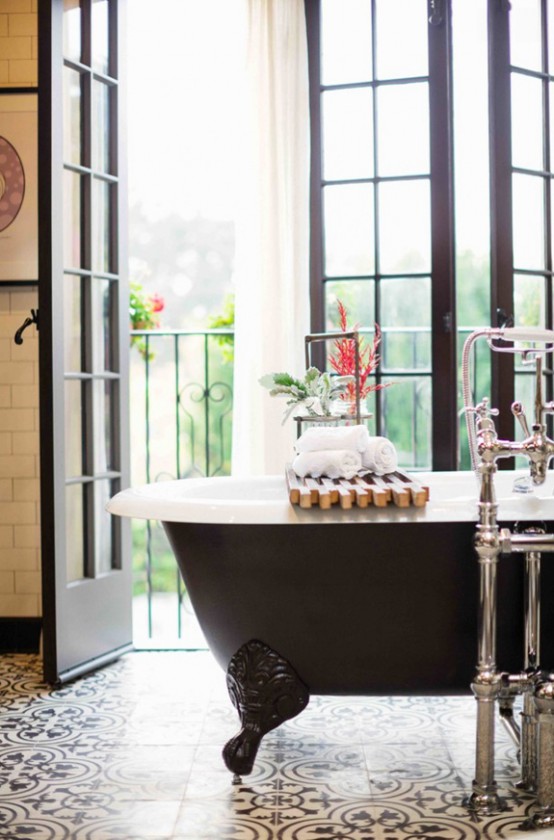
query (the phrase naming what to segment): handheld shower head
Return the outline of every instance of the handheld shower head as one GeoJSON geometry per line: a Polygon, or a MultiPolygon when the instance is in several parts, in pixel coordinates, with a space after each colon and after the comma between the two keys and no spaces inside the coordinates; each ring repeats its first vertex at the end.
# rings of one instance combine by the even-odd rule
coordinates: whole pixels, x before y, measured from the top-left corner
{"type": "Polygon", "coordinates": [[[523,327],[510,327],[491,329],[486,332],[488,344],[491,349],[497,352],[501,352],[531,354],[534,356],[541,355],[554,351],[554,330],[531,327],[523,327]],[[518,342],[522,342],[537,345],[552,345],[541,347],[526,347],[516,346],[518,342]],[[498,340],[512,343],[513,347],[499,346],[493,343],[498,340]]]}
{"type": "Polygon", "coordinates": [[[508,341],[526,341],[538,343],[546,343],[554,344],[554,330],[531,327],[507,327],[500,330],[503,340],[508,341]]]}

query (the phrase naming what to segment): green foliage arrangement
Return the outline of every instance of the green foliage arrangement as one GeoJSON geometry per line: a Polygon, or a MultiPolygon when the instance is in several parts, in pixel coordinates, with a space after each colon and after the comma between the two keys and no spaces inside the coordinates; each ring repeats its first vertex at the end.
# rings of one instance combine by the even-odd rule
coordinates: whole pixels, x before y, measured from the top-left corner
{"type": "Polygon", "coordinates": [[[333,376],[328,372],[320,372],[317,368],[312,366],[306,372],[303,379],[296,378],[287,373],[277,373],[267,374],[260,378],[259,382],[262,386],[270,389],[269,395],[287,397],[287,407],[282,423],[285,423],[295,407],[304,407],[310,416],[331,416],[331,403],[345,393],[352,381],[353,376],[333,376]]]}
{"type": "MultiPolygon", "coordinates": [[[[224,301],[222,312],[210,317],[208,321],[208,327],[211,329],[226,328],[233,329],[235,320],[235,300],[233,294],[228,294],[224,301]]],[[[222,355],[225,362],[232,363],[234,360],[234,336],[223,335],[219,336],[215,339],[222,349],[222,355]]]]}

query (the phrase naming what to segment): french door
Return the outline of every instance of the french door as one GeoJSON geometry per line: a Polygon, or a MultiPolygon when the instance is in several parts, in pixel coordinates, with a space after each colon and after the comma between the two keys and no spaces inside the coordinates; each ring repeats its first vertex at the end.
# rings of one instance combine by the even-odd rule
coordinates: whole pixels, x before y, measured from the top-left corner
{"type": "Polygon", "coordinates": [[[121,46],[124,0],[53,0],[39,4],[39,199],[41,499],[45,678],[50,682],[67,680],[118,656],[130,646],[132,634],[130,548],[126,523],[109,517],[104,504],[129,478],[127,390],[128,386],[128,290],[125,275],[125,182],[121,104],[123,97],[121,46]]]}
{"type": "Polygon", "coordinates": [[[374,384],[395,384],[370,397],[376,432],[397,441],[405,465],[418,469],[455,469],[457,460],[456,333],[453,171],[451,125],[452,91],[451,68],[452,34],[451,3],[431,0],[363,0],[357,3],[334,0],[305,0],[309,54],[311,133],[311,292],[313,332],[336,327],[336,300],[343,301],[371,342],[377,322],[381,327],[380,364],[374,384]]]}

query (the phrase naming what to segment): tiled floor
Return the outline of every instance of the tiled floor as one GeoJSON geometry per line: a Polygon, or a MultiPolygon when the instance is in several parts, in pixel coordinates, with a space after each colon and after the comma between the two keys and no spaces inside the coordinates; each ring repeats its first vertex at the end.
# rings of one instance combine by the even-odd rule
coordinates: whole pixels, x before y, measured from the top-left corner
{"type": "Polygon", "coordinates": [[[186,840],[386,840],[489,838],[515,838],[533,801],[513,787],[518,778],[515,751],[503,731],[499,731],[497,776],[508,805],[504,814],[486,819],[471,817],[461,805],[461,796],[468,791],[473,773],[474,702],[473,698],[312,698],[306,711],[264,738],[253,774],[234,788],[220,757],[222,744],[237,731],[237,716],[226,694],[224,676],[207,653],[133,653],[111,666],[56,691],[42,684],[37,657],[11,656],[0,657],[0,837],[39,840],[133,840],[171,838],[186,840]]]}

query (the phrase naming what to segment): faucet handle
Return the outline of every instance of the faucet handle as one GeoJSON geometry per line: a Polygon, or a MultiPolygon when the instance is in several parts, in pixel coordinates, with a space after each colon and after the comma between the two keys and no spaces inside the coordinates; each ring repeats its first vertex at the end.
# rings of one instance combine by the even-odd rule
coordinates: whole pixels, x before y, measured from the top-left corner
{"type": "Polygon", "coordinates": [[[495,430],[494,422],[491,418],[499,414],[499,410],[496,408],[489,408],[489,401],[487,397],[484,397],[479,404],[472,409],[477,416],[476,425],[478,432],[491,431],[495,430]]]}
{"type": "Polygon", "coordinates": [[[522,404],[519,400],[512,403],[511,408],[512,413],[519,422],[525,436],[526,437],[530,437],[531,434],[526,416],[522,404]]]}
{"type": "Polygon", "coordinates": [[[489,417],[494,416],[498,416],[499,412],[498,408],[489,408],[489,401],[487,397],[483,397],[481,401],[473,410],[478,416],[482,420],[489,417]]]}

